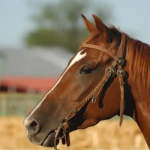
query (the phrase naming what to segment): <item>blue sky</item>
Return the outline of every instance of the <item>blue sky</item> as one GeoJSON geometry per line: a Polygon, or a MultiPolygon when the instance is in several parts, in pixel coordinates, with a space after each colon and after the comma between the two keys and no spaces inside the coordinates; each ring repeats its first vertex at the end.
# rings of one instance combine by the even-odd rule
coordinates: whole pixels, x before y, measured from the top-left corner
{"type": "MultiPolygon", "coordinates": [[[[31,22],[30,17],[33,13],[34,11],[34,7],[33,3],[39,1],[43,3],[49,1],[47,0],[0,0],[0,47],[19,47],[23,46],[23,40],[22,40],[25,34],[34,27],[33,23],[31,22]],[[30,6],[32,3],[32,7],[30,6]]],[[[111,4],[113,8],[113,15],[114,19],[109,23],[115,26],[121,28],[119,29],[131,35],[134,34],[134,37],[136,34],[136,38],[140,40],[149,44],[150,44],[150,0],[106,0],[108,1],[106,2],[111,4]]],[[[97,6],[100,5],[100,4],[102,0],[92,0],[97,6]]],[[[89,14],[88,13],[87,18],[91,19],[89,14]]],[[[52,2],[56,2],[56,0],[51,0],[52,2]]],[[[105,1],[103,0],[103,4],[105,1]]]]}

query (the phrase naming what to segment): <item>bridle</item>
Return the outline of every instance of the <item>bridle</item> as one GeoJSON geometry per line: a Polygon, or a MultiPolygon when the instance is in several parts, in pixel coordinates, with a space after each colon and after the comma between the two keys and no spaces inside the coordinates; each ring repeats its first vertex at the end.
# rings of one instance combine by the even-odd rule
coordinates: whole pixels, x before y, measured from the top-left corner
{"type": "Polygon", "coordinates": [[[100,46],[89,44],[83,44],[82,47],[85,48],[91,48],[96,49],[102,51],[107,54],[114,59],[114,60],[110,66],[109,66],[105,69],[105,73],[101,80],[100,81],[96,86],[84,99],[84,100],[79,103],[76,108],[73,109],[65,118],[61,119],[60,124],[60,125],[56,131],[54,142],[54,146],[55,150],[57,150],[57,145],[56,143],[57,139],[61,139],[65,138],[65,141],[67,141],[67,146],[70,146],[69,133],[69,126],[68,121],[76,115],[86,103],[87,104],[91,99],[92,103],[95,103],[97,98],[105,84],[111,76],[117,75],[117,76],[119,79],[121,93],[120,108],[120,126],[121,126],[123,121],[124,105],[124,86],[123,77],[125,76],[125,72],[123,68],[124,60],[123,56],[124,54],[125,35],[122,32],[122,38],[120,46],[118,51],[116,55],[115,55],[110,51],[100,46]],[[62,137],[58,137],[62,129],[63,133],[63,135],[62,137]]]}
{"type": "Polygon", "coordinates": [[[55,150],[57,150],[57,145],[56,143],[57,139],[61,139],[65,138],[65,141],[67,141],[67,146],[70,146],[69,132],[69,128],[68,121],[76,115],[86,103],[87,104],[91,99],[92,103],[95,103],[97,98],[105,84],[111,76],[117,75],[117,76],[119,79],[121,93],[120,108],[120,126],[121,126],[123,121],[124,105],[124,86],[123,77],[125,76],[125,72],[123,68],[124,60],[123,56],[124,52],[125,36],[126,35],[122,34],[122,38],[120,46],[118,51],[116,55],[115,55],[110,51],[100,46],[89,44],[83,44],[82,47],[85,48],[91,48],[96,49],[102,51],[107,54],[114,59],[114,60],[111,65],[112,66],[108,66],[105,71],[105,74],[95,88],[86,96],[84,100],[77,105],[77,107],[72,110],[65,118],[61,119],[60,124],[60,125],[56,131],[54,142],[54,146],[55,150]],[[63,135],[62,137],[58,137],[62,129],[63,133],[63,135]],[[67,134],[67,138],[66,136],[67,134]]]}

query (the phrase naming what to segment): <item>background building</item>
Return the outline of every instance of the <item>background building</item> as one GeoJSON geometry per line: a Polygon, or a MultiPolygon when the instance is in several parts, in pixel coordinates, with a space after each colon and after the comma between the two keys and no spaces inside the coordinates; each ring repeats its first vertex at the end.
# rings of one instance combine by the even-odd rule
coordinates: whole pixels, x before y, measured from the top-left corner
{"type": "Polygon", "coordinates": [[[71,57],[73,56],[73,54],[60,48],[56,47],[51,47],[46,49],[44,48],[25,49],[15,49],[11,48],[9,49],[1,48],[0,51],[0,72],[1,78],[0,87],[0,91],[5,92],[36,92],[34,93],[41,92],[45,92],[49,90],[53,86],[57,79],[63,71],[71,57]]]}

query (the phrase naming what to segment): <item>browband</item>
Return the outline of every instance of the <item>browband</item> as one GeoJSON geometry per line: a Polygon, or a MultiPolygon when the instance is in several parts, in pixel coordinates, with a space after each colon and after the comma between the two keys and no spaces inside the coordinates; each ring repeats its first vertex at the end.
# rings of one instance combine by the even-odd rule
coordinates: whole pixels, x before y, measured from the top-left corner
{"type": "Polygon", "coordinates": [[[118,58],[112,53],[112,52],[108,50],[103,48],[103,47],[95,45],[89,44],[84,44],[81,46],[87,48],[91,48],[95,49],[100,50],[112,57],[114,59],[118,58]]]}

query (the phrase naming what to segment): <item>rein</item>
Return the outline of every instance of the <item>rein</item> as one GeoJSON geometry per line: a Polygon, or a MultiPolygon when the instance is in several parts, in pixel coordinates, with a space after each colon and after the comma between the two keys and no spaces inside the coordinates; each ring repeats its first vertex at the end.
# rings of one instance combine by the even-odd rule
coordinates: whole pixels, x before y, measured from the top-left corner
{"type": "Polygon", "coordinates": [[[70,147],[69,129],[68,121],[72,118],[82,109],[85,104],[91,100],[93,104],[94,103],[95,103],[97,99],[97,98],[105,84],[111,76],[117,75],[117,76],[119,79],[121,93],[120,108],[120,121],[119,125],[121,126],[123,121],[124,105],[124,86],[123,77],[125,76],[125,72],[123,68],[124,61],[123,57],[124,51],[123,46],[125,42],[125,36],[126,35],[122,34],[122,40],[118,51],[116,55],[115,55],[110,51],[100,46],[89,44],[83,44],[82,47],[87,48],[91,48],[96,49],[102,51],[112,57],[114,60],[111,65],[112,66],[108,66],[105,70],[105,74],[95,88],[87,95],[83,101],[78,104],[76,108],[75,108],[63,119],[61,119],[60,124],[60,125],[56,131],[54,142],[54,146],[55,150],[58,150],[56,144],[57,146],[56,142],[58,139],[62,139],[62,141],[64,137],[68,147],[69,145],[70,147]],[[59,137],[59,135],[62,130],[63,132],[63,136],[61,137],[59,137]]]}

